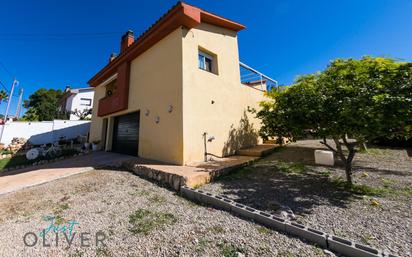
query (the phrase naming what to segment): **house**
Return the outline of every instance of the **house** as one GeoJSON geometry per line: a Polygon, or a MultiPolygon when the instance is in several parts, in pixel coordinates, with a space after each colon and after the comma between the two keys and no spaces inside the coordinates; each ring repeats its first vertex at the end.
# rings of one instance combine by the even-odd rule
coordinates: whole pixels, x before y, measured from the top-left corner
{"type": "Polygon", "coordinates": [[[204,160],[206,152],[217,157],[232,155],[238,149],[255,145],[260,142],[257,132],[261,124],[249,110],[259,107],[259,102],[265,99],[264,92],[269,80],[275,83],[277,82],[239,62],[237,33],[245,28],[243,25],[187,4],[179,2],[136,40],[132,31],[128,31],[121,39],[119,56],[110,56],[109,63],[88,82],[95,90],[90,138],[91,141],[99,140],[104,150],[124,153],[175,164],[183,165],[204,160]],[[251,86],[241,76],[241,68],[249,73],[251,86]],[[259,77],[262,84],[258,87],[254,77],[259,77]]]}
{"type": "Polygon", "coordinates": [[[91,118],[91,114],[89,114],[91,109],[93,105],[94,95],[94,88],[83,88],[73,89],[69,86],[67,86],[62,97],[59,101],[59,111],[62,112],[69,113],[69,120],[79,120],[82,115],[88,118],[91,118]]]}

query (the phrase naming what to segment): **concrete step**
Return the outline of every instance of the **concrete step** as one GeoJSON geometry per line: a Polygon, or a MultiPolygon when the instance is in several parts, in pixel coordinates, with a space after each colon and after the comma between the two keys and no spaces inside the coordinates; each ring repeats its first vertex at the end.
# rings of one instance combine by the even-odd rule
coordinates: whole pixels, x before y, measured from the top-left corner
{"type": "Polygon", "coordinates": [[[246,156],[231,156],[212,161],[195,163],[190,164],[183,166],[162,163],[154,161],[141,159],[142,158],[135,158],[131,160],[127,160],[122,163],[122,166],[140,176],[154,180],[166,185],[178,191],[179,191],[182,186],[196,187],[208,183],[215,178],[228,173],[233,170],[247,165],[256,160],[256,157],[246,156]]]}
{"type": "Polygon", "coordinates": [[[244,156],[263,157],[268,155],[273,152],[275,148],[279,147],[279,145],[273,144],[262,144],[249,148],[245,149],[241,149],[237,151],[236,150],[236,155],[244,156]]]}

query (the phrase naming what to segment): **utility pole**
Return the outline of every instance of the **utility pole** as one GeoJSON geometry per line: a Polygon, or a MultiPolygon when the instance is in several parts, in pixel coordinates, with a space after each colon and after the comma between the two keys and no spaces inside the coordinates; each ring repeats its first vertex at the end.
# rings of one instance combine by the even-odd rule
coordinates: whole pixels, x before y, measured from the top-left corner
{"type": "Polygon", "coordinates": [[[24,91],[22,87],[20,90],[18,103],[16,109],[16,118],[19,119],[21,110],[23,95],[23,91],[24,91]]]}
{"type": "Polygon", "coordinates": [[[4,124],[1,130],[0,135],[0,142],[1,142],[3,134],[7,120],[8,113],[10,106],[13,94],[15,86],[17,86],[19,82],[14,78],[12,85],[10,95],[9,93],[7,108],[6,106],[6,111],[4,117],[4,124]]]}

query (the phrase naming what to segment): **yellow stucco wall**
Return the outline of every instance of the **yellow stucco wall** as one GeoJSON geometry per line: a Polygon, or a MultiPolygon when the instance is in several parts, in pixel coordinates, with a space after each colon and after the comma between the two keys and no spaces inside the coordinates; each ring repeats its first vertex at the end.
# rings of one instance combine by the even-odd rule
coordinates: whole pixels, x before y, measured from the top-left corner
{"type": "Polygon", "coordinates": [[[90,130],[90,136],[89,140],[90,142],[99,140],[99,142],[102,138],[101,136],[102,132],[102,129],[103,119],[97,115],[98,109],[98,100],[104,97],[105,95],[105,88],[102,86],[100,86],[95,88],[94,98],[93,102],[92,113],[91,123],[90,130]]]}
{"type": "Polygon", "coordinates": [[[240,75],[237,36],[236,32],[207,24],[202,24],[193,29],[179,28],[131,62],[129,98],[129,106],[128,110],[104,117],[97,117],[97,108],[98,100],[104,96],[106,90],[101,86],[97,87],[94,101],[90,140],[97,140],[102,138],[102,118],[109,118],[108,140],[106,149],[110,151],[113,117],[134,111],[140,110],[139,156],[152,159],[178,164],[186,164],[203,160],[204,154],[203,133],[207,132],[209,136],[214,136],[215,140],[207,144],[208,152],[220,156],[233,154],[236,149],[258,143],[257,131],[261,123],[248,112],[248,108],[258,108],[258,103],[264,99],[264,92],[240,84],[240,75]],[[198,69],[198,51],[200,47],[216,55],[218,64],[218,75],[198,69]],[[167,112],[171,104],[173,109],[171,113],[167,112]],[[157,115],[160,119],[159,124],[155,122],[157,115]],[[146,109],[151,113],[146,116],[146,109]]]}
{"type": "MultiPolygon", "coordinates": [[[[93,116],[90,137],[91,140],[102,138],[101,127],[103,118],[112,117],[140,110],[139,156],[145,158],[153,159],[178,164],[183,164],[183,142],[182,99],[182,30],[179,28],[170,34],[131,62],[128,110],[123,111],[104,117],[97,117],[97,106],[93,107],[93,116]],[[155,123],[156,117],[159,117],[159,123],[155,123]],[[172,112],[169,112],[169,106],[172,106],[172,112]],[[145,116],[148,109],[149,115],[145,116]]],[[[94,102],[95,106],[104,95],[104,87],[98,86],[96,90],[94,102]]],[[[109,129],[108,135],[113,132],[109,129]]],[[[111,145],[109,141],[108,151],[111,145]]]]}
{"type": "Polygon", "coordinates": [[[233,154],[236,149],[258,143],[257,131],[261,124],[252,114],[248,112],[248,108],[258,108],[258,103],[264,99],[263,92],[240,84],[240,76],[237,33],[232,31],[211,25],[202,23],[201,25],[184,33],[183,44],[183,107],[184,163],[202,161],[204,154],[204,143],[202,135],[205,131],[210,136],[214,136],[215,140],[207,144],[208,152],[219,156],[233,154]],[[198,68],[198,53],[199,47],[217,55],[218,74],[211,73],[198,68]]]}

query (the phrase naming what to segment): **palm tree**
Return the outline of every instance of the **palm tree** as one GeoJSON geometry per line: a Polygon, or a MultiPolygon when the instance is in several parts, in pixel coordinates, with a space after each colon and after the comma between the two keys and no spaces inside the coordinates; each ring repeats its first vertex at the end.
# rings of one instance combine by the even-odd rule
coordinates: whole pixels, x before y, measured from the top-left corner
{"type": "Polygon", "coordinates": [[[0,105],[2,101],[8,97],[7,92],[3,90],[0,90],[0,105]]]}

